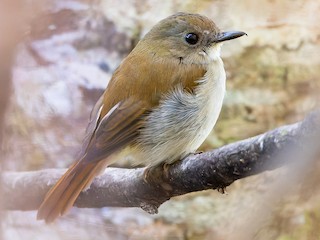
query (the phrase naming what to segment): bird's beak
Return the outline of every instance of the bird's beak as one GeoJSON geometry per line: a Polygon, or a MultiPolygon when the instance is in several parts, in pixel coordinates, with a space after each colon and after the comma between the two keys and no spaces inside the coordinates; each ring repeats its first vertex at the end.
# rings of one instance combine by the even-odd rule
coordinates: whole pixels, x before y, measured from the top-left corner
{"type": "Polygon", "coordinates": [[[221,42],[230,40],[240,37],[244,35],[248,35],[244,32],[238,31],[229,31],[227,32],[222,32],[217,35],[214,39],[214,42],[218,43],[221,42]]]}

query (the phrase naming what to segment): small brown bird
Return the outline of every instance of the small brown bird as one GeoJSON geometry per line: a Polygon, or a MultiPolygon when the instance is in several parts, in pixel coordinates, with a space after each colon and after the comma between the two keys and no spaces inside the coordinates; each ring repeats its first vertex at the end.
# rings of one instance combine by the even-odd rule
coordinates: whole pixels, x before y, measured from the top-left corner
{"type": "Polygon", "coordinates": [[[225,93],[225,84],[226,77],[223,63],[220,57],[220,50],[222,42],[243,36],[246,33],[237,31],[221,32],[213,21],[199,14],[178,13],[161,21],[151,29],[124,60],[114,73],[104,93],[93,109],[81,153],[81,157],[76,161],[47,194],[38,211],[37,218],[51,222],[61,215],[65,214],[73,205],[80,192],[90,184],[94,178],[107,166],[114,162],[115,154],[127,152],[134,156],[137,162],[153,167],[166,163],[171,164],[197,150],[213,128],[219,115],[225,93]]]}

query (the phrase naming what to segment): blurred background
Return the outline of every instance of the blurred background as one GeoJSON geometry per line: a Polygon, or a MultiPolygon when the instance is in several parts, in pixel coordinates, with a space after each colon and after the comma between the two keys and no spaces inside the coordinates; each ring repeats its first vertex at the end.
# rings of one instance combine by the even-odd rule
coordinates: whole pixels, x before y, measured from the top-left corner
{"type": "MultiPolygon", "coordinates": [[[[10,20],[1,31],[6,34],[14,32],[10,46],[14,50],[12,68],[12,91],[7,111],[3,139],[2,168],[6,171],[24,171],[68,167],[73,161],[80,148],[91,109],[107,85],[114,70],[145,33],[160,20],[179,11],[199,13],[212,18],[221,29],[245,31],[249,35],[224,45],[222,53],[227,74],[227,94],[222,112],[215,129],[201,148],[204,151],[259,134],[276,127],[302,120],[312,110],[319,107],[320,69],[320,1],[306,0],[196,0],[126,0],[56,0],[44,2],[37,0],[19,0],[9,6],[6,15],[10,20]]],[[[96,209],[72,209],[71,213],[49,226],[35,220],[36,212],[6,212],[3,217],[3,239],[211,239],[312,240],[320,239],[320,193],[317,187],[320,182],[318,176],[319,166],[311,166],[309,172],[291,183],[279,184],[289,172],[284,168],[238,181],[227,188],[228,194],[221,194],[215,191],[204,191],[174,198],[162,205],[157,215],[150,215],[139,209],[112,208],[96,209]]],[[[118,166],[126,167],[126,162],[120,162],[118,166]]]]}

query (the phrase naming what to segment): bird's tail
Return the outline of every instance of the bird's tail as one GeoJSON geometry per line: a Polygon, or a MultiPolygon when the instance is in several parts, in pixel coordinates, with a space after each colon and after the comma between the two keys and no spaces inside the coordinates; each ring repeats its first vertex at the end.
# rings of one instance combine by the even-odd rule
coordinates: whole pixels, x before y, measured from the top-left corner
{"type": "Polygon", "coordinates": [[[46,223],[52,222],[58,217],[66,213],[73,205],[82,190],[88,186],[92,181],[96,175],[100,172],[101,168],[102,161],[99,163],[89,163],[80,160],[71,166],[68,170],[59,180],[46,195],[44,200],[39,208],[37,215],[37,220],[44,219],[46,223]]]}

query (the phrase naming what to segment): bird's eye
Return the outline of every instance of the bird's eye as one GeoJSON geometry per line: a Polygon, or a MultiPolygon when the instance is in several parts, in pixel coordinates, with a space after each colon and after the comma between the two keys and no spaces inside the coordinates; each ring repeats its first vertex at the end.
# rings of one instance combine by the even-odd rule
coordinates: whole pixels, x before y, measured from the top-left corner
{"type": "Polygon", "coordinates": [[[187,35],[186,33],[185,39],[187,43],[191,45],[195,45],[198,41],[199,39],[197,34],[193,33],[188,33],[187,35]]]}

